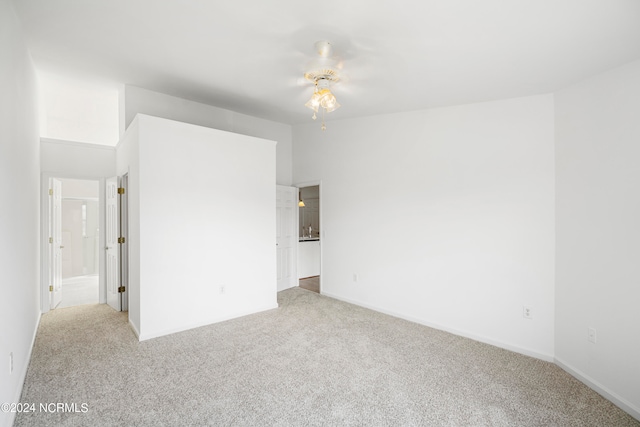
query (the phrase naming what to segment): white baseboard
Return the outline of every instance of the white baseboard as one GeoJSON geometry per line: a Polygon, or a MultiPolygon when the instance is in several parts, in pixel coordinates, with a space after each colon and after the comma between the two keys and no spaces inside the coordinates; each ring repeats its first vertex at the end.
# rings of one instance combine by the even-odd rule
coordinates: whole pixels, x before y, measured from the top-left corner
{"type": "Polygon", "coordinates": [[[541,353],[531,350],[506,343],[486,337],[448,327],[430,322],[400,313],[364,303],[337,295],[325,292],[321,292],[323,295],[369,309],[429,327],[488,344],[511,351],[538,359],[550,362],[554,362],[554,358],[552,355],[541,353]]]}
{"type": "Polygon", "coordinates": [[[140,334],[136,327],[131,321],[131,319],[129,319],[128,323],[131,328],[133,331],[137,339],[140,340],[140,334]]]}
{"type": "Polygon", "coordinates": [[[277,301],[275,303],[257,307],[245,311],[232,313],[227,315],[212,318],[204,321],[175,328],[149,333],[139,334],[138,337],[139,341],[143,341],[167,335],[192,329],[232,319],[273,309],[278,308],[277,301]]]}
{"type": "Polygon", "coordinates": [[[559,358],[555,358],[554,362],[558,366],[574,377],[576,378],[623,410],[636,419],[640,421],[640,409],[625,399],[621,397],[579,370],[573,367],[559,358]]]}
{"type": "MultiPolygon", "coordinates": [[[[29,349],[26,360],[26,363],[23,364],[24,367],[20,373],[20,378],[19,385],[12,401],[17,403],[21,401],[20,400],[23,388],[28,370],[37,333],[42,315],[42,314],[39,310],[37,321],[33,332],[29,349]]],[[[8,426],[13,425],[16,416],[16,412],[9,412],[8,422],[9,420],[8,426]]]]}

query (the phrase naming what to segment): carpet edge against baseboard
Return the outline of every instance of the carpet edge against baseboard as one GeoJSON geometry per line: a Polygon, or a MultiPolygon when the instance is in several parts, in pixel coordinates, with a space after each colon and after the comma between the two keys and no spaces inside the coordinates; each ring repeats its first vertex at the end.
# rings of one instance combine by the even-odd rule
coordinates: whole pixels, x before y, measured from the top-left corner
{"type": "Polygon", "coordinates": [[[329,293],[322,293],[322,295],[379,312],[425,326],[451,333],[460,336],[488,344],[511,351],[542,360],[553,363],[610,401],[636,419],[640,421],[640,408],[637,407],[580,371],[572,367],[557,357],[527,350],[514,346],[498,342],[490,339],[434,324],[425,321],[371,305],[360,302],[329,293]]]}
{"type": "Polygon", "coordinates": [[[140,333],[137,338],[140,342],[159,337],[189,330],[217,323],[266,311],[278,308],[277,302],[268,304],[255,307],[252,309],[212,318],[202,322],[186,325],[171,329],[158,331],[151,333],[140,333]]]}
{"type": "Polygon", "coordinates": [[[140,340],[140,334],[138,330],[134,324],[128,316],[128,323],[134,334],[138,340],[139,342],[140,340]]]}
{"type": "Polygon", "coordinates": [[[395,317],[425,326],[439,330],[501,348],[534,358],[549,362],[554,362],[554,356],[549,354],[542,353],[509,344],[503,342],[479,335],[459,330],[423,320],[412,316],[409,316],[373,305],[354,300],[330,293],[322,292],[322,295],[352,304],[395,317]]]}
{"type": "Polygon", "coordinates": [[[554,358],[554,363],[563,370],[589,387],[610,401],[636,419],[640,422],[640,409],[633,404],[609,389],[605,386],[561,359],[557,357],[554,358]]]}

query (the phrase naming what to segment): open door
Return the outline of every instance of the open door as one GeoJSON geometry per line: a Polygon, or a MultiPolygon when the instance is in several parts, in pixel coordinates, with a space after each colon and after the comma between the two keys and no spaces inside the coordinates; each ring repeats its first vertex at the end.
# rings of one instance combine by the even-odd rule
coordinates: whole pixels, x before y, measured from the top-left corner
{"type": "Polygon", "coordinates": [[[128,311],[128,292],[129,286],[128,279],[129,275],[128,238],[128,173],[122,176],[120,184],[121,191],[119,191],[120,199],[120,209],[119,213],[120,223],[120,235],[122,238],[120,246],[120,284],[122,292],[120,293],[121,297],[121,311],[128,311]]]}
{"type": "Polygon", "coordinates": [[[122,311],[120,291],[120,271],[119,267],[120,251],[119,236],[120,238],[119,217],[118,176],[106,179],[106,274],[107,304],[117,311],[122,311]]]}
{"type": "Polygon", "coordinates": [[[49,199],[50,237],[49,241],[50,245],[50,289],[51,294],[50,303],[50,308],[53,309],[61,303],[62,299],[62,222],[61,218],[62,212],[62,185],[60,180],[54,178],[50,178],[49,183],[49,199]]]}
{"type": "Polygon", "coordinates": [[[297,208],[297,187],[276,186],[276,241],[277,263],[277,291],[279,291],[296,286],[298,281],[297,276],[296,248],[297,242],[297,220],[296,216],[297,208]]]}

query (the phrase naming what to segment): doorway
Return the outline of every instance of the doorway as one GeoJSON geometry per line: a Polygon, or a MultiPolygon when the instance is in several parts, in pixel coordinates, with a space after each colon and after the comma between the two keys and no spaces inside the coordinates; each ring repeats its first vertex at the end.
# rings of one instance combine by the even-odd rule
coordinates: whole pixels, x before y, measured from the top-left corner
{"type": "Polygon", "coordinates": [[[298,216],[299,220],[298,229],[298,271],[299,287],[318,293],[320,293],[321,249],[320,197],[320,185],[308,185],[310,186],[299,187],[299,212],[298,216]]]}
{"type": "Polygon", "coordinates": [[[100,230],[99,225],[99,180],[59,179],[61,190],[61,215],[60,219],[61,235],[61,253],[62,297],[60,302],[51,308],[62,308],[86,304],[99,304],[99,256],[100,252],[99,241],[100,230]]]}
{"type": "Polygon", "coordinates": [[[92,179],[57,177],[43,174],[43,184],[42,215],[43,220],[42,273],[42,312],[79,305],[101,303],[103,287],[103,264],[101,258],[102,225],[104,220],[102,191],[104,187],[103,179],[92,179]]]}

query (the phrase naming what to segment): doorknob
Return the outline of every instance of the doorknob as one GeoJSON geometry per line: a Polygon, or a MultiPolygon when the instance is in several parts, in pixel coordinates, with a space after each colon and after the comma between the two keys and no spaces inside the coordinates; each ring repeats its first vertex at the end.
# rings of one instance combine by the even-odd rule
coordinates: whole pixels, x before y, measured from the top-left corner
{"type": "Polygon", "coordinates": [[[65,247],[61,245],[60,248],[61,249],[63,249],[65,247]]]}

